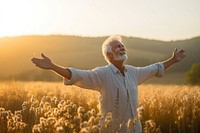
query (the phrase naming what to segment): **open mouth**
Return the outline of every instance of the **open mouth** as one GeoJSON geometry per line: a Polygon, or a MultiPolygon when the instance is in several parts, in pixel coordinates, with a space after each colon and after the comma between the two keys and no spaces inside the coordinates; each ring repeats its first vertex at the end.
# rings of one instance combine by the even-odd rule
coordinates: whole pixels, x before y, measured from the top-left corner
{"type": "Polygon", "coordinates": [[[119,55],[123,55],[127,53],[125,51],[121,51],[120,50],[119,55]]]}

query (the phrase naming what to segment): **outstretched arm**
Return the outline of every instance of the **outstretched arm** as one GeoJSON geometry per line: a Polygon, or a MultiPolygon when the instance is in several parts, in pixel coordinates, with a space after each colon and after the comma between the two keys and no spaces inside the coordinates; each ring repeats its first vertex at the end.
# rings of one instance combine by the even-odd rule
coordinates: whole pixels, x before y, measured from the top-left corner
{"type": "Polygon", "coordinates": [[[173,53],[172,56],[172,57],[165,61],[163,61],[164,68],[165,70],[174,64],[182,60],[185,56],[185,51],[182,49],[178,51],[177,48],[176,48],[173,53]]]}
{"type": "Polygon", "coordinates": [[[145,81],[154,76],[161,77],[162,77],[162,76],[164,72],[164,70],[165,70],[171,66],[172,65],[182,60],[185,56],[185,51],[183,50],[179,50],[179,52],[176,48],[174,52],[173,51],[172,57],[167,60],[162,62],[163,63],[157,63],[144,67],[137,67],[136,70],[137,80],[138,78],[138,84],[142,84],[145,81]]]}
{"type": "Polygon", "coordinates": [[[46,57],[42,52],[41,56],[43,57],[42,59],[36,58],[32,58],[31,60],[37,67],[48,70],[52,70],[53,71],[59,75],[64,77],[68,79],[71,79],[71,71],[68,69],[66,69],[53,63],[50,58],[46,57]]]}

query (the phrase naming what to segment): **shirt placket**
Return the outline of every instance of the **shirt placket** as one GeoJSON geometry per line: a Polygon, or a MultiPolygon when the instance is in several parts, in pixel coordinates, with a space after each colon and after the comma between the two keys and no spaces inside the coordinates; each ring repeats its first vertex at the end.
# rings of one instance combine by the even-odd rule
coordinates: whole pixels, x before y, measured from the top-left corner
{"type": "Polygon", "coordinates": [[[130,107],[131,111],[130,110],[131,113],[132,119],[134,115],[133,114],[133,109],[132,105],[130,101],[131,96],[130,95],[130,86],[129,88],[127,81],[129,80],[127,78],[129,77],[127,72],[125,72],[124,82],[127,93],[128,106],[130,107]]]}

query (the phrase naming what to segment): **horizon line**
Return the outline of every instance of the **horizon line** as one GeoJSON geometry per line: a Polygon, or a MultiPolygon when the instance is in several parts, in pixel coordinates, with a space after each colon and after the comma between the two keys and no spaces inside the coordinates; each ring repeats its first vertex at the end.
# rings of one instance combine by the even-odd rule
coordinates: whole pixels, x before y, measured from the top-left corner
{"type": "Polygon", "coordinates": [[[125,35],[119,34],[105,35],[101,35],[97,36],[93,35],[94,36],[89,35],[85,35],[71,34],[25,34],[27,35],[23,34],[25,35],[21,34],[23,35],[14,35],[0,36],[0,40],[2,38],[8,38],[21,37],[40,36],[45,36],[43,37],[47,36],[45,37],[50,36],[68,36],[75,37],[90,38],[105,38],[113,35],[117,35],[122,37],[131,38],[135,38],[149,40],[160,41],[165,42],[180,41],[188,40],[200,37],[200,35],[192,36],[194,37],[189,37],[182,39],[176,39],[166,40],[151,38],[143,37],[135,36],[125,35]]]}

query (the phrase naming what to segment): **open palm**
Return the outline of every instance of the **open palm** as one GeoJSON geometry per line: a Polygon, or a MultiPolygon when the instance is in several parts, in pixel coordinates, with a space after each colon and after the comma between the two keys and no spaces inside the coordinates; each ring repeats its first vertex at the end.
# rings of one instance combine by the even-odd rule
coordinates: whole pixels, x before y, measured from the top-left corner
{"type": "Polygon", "coordinates": [[[179,50],[179,52],[176,48],[175,51],[174,51],[172,56],[175,60],[177,62],[181,61],[185,56],[185,51],[183,50],[179,50]]]}
{"type": "Polygon", "coordinates": [[[44,69],[51,69],[51,68],[53,64],[49,58],[47,57],[42,53],[41,55],[43,58],[42,59],[36,58],[32,58],[31,62],[32,61],[37,67],[44,69]]]}

